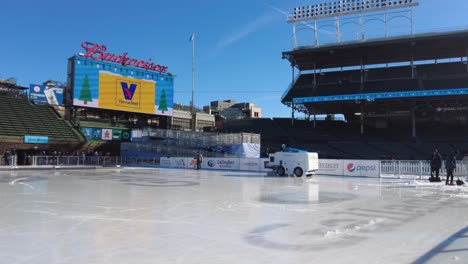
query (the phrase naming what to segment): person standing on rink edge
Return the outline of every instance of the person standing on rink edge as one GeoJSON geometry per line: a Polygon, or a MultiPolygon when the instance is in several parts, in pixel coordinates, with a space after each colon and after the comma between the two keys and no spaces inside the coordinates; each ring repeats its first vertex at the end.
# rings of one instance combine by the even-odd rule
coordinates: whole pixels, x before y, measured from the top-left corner
{"type": "Polygon", "coordinates": [[[7,150],[6,150],[3,156],[4,158],[4,164],[5,166],[9,166],[10,164],[10,160],[11,156],[9,151],[7,150]]]}
{"type": "Polygon", "coordinates": [[[447,172],[446,181],[445,185],[454,185],[453,183],[453,179],[454,177],[453,173],[456,168],[456,156],[454,152],[452,152],[447,156],[445,166],[447,172]],[[449,177],[450,179],[450,184],[449,183],[449,177]]]}
{"type": "Polygon", "coordinates": [[[431,174],[429,180],[431,182],[439,182],[441,181],[439,175],[440,170],[442,163],[442,158],[437,148],[435,148],[431,156],[430,163],[431,170],[431,174]]]}
{"type": "Polygon", "coordinates": [[[196,158],[197,171],[199,169],[201,169],[201,165],[203,158],[203,154],[202,156],[201,152],[198,152],[196,158]]]}

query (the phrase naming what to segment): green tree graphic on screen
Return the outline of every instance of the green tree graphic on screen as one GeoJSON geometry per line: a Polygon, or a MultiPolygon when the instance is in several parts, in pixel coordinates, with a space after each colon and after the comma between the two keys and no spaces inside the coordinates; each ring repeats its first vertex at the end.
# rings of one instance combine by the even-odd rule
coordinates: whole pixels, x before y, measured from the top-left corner
{"type": "Polygon", "coordinates": [[[80,101],[81,99],[86,106],[87,102],[92,102],[91,92],[88,77],[88,75],[85,75],[82,87],[79,98],[80,101]]]}
{"type": "Polygon", "coordinates": [[[163,89],[161,93],[160,102],[158,109],[158,110],[162,111],[163,114],[165,112],[163,111],[168,111],[165,90],[163,89]]]}

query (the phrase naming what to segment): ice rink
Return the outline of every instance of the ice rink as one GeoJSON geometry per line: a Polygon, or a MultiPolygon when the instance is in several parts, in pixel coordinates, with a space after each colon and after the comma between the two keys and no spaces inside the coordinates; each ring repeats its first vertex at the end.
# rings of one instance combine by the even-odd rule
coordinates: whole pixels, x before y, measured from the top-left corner
{"type": "Polygon", "coordinates": [[[107,263],[185,263],[219,264],[224,263],[338,263],[468,263],[468,188],[404,179],[387,179],[316,176],[309,178],[279,177],[258,173],[150,168],[94,169],[92,170],[56,170],[0,171],[0,263],[12,264],[107,263]]]}

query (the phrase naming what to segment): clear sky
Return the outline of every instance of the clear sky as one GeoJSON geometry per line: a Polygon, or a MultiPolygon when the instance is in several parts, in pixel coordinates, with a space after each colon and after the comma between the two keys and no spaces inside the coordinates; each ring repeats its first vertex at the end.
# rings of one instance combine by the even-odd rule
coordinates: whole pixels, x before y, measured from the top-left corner
{"type": "MultiPolygon", "coordinates": [[[[227,1],[199,0],[195,1],[183,0],[160,1],[156,0],[136,0],[132,1],[114,0],[79,0],[17,0],[1,2],[0,31],[0,79],[16,77],[19,85],[27,86],[31,83],[41,83],[49,79],[66,82],[67,58],[83,51],[80,45],[83,41],[87,41],[106,45],[110,53],[118,55],[128,51],[128,57],[147,60],[169,67],[168,71],[176,75],[174,90],[174,102],[189,105],[192,92],[192,48],[189,38],[192,32],[196,33],[195,48],[195,105],[200,108],[211,101],[233,99],[239,102],[251,102],[262,108],[263,117],[291,117],[291,110],[280,103],[281,96],[291,83],[291,68],[287,60],[281,58],[282,52],[292,50],[292,26],[286,22],[285,12],[291,13],[294,7],[320,3],[329,1],[301,0],[243,0],[227,1]]],[[[420,6],[414,9],[414,26],[415,32],[468,28],[468,0],[419,0],[420,6]]]]}

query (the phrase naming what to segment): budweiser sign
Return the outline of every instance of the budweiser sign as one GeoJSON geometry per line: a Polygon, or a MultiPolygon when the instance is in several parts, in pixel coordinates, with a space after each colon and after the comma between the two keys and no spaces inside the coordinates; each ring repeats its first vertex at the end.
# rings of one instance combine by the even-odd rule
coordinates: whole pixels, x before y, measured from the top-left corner
{"type": "Polygon", "coordinates": [[[150,58],[148,61],[139,60],[132,58],[128,58],[127,55],[128,53],[126,52],[121,55],[117,55],[109,53],[105,53],[107,49],[105,45],[102,45],[89,42],[84,42],[80,45],[87,51],[83,56],[83,57],[95,60],[100,60],[112,62],[121,64],[125,66],[129,66],[141,68],[152,71],[156,71],[162,73],[166,72],[168,67],[153,63],[150,58]]]}

